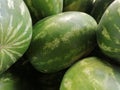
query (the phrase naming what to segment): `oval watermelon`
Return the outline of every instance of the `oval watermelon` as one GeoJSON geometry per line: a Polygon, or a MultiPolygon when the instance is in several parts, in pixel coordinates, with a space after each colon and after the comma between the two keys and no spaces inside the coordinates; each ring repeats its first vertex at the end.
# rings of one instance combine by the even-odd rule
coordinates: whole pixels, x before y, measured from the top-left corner
{"type": "Polygon", "coordinates": [[[114,60],[120,62],[120,2],[119,0],[115,0],[107,9],[102,17],[98,26],[97,37],[97,41],[99,46],[103,53],[111,58],[112,58],[116,59],[114,60]]]}
{"type": "Polygon", "coordinates": [[[42,72],[50,73],[51,72],[55,72],[63,69],[69,66],[79,58],[80,58],[84,55],[88,54],[93,49],[95,45],[95,41],[96,37],[95,36],[97,25],[96,21],[90,16],[88,14],[80,12],[65,12],[63,13],[48,17],[38,22],[33,28],[33,36],[32,40],[31,45],[27,53],[27,56],[30,60],[33,66],[38,70],[42,72]]]}
{"type": "Polygon", "coordinates": [[[6,70],[21,57],[22,57],[22,56],[27,49],[30,43],[32,36],[32,23],[30,15],[28,10],[26,6],[22,0],[0,0],[0,73],[4,72],[6,70]]]}
{"type": "Polygon", "coordinates": [[[109,63],[104,61],[99,58],[95,57],[89,57],[85,58],[80,61],[79,61],[68,69],[66,73],[65,73],[60,86],[60,90],[120,90],[120,80],[119,75],[120,77],[120,70],[119,72],[120,68],[119,67],[110,65],[109,63]]]}

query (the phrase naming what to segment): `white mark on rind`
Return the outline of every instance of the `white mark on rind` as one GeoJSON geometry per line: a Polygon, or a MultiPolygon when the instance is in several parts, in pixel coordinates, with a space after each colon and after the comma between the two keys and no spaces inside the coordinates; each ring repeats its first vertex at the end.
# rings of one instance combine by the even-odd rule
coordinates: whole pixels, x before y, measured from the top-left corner
{"type": "Polygon", "coordinates": [[[99,43],[100,48],[106,51],[111,52],[120,52],[120,49],[116,48],[113,48],[109,46],[107,46],[103,43],[99,43]]]}
{"type": "Polygon", "coordinates": [[[20,4],[21,15],[24,15],[25,11],[25,6],[23,2],[20,4]]]}
{"type": "Polygon", "coordinates": [[[15,37],[18,31],[19,31],[23,24],[22,20],[14,30],[13,32],[12,30],[12,35],[10,36],[6,42],[9,43],[9,41],[15,37]]]}
{"type": "Polygon", "coordinates": [[[9,39],[11,32],[12,34],[13,26],[12,27],[13,20],[13,16],[11,14],[8,27],[7,32],[7,36],[6,34],[5,42],[8,38],[9,39]]]}
{"type": "Polygon", "coordinates": [[[8,6],[10,9],[14,9],[14,1],[12,0],[7,0],[8,2],[8,6]]]}
{"type": "Polygon", "coordinates": [[[22,55],[22,54],[18,52],[7,48],[6,50],[18,56],[19,57],[23,56],[22,55]]]}
{"type": "Polygon", "coordinates": [[[66,90],[71,90],[72,84],[71,80],[66,78],[65,81],[64,85],[65,87],[66,88],[68,89],[66,90]]]}
{"type": "Polygon", "coordinates": [[[3,44],[3,36],[4,38],[3,31],[4,33],[3,29],[3,25],[1,23],[0,25],[0,29],[1,35],[0,39],[1,37],[0,44],[3,44]]]}
{"type": "Polygon", "coordinates": [[[106,28],[104,26],[103,28],[102,35],[108,39],[109,40],[111,40],[109,33],[108,33],[106,28]]]}
{"type": "Polygon", "coordinates": [[[4,52],[2,51],[0,51],[1,52],[1,56],[0,65],[0,72],[2,70],[3,64],[4,58],[3,60],[4,56],[4,52]]]}
{"type": "Polygon", "coordinates": [[[59,46],[60,42],[61,41],[57,38],[55,39],[51,42],[46,43],[44,49],[51,49],[52,50],[59,46]]]}

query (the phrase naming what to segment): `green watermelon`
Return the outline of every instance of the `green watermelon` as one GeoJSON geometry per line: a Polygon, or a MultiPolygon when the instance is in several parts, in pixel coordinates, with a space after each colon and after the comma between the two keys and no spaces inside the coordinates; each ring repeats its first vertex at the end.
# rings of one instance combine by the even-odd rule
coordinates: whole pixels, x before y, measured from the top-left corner
{"type": "Polygon", "coordinates": [[[116,60],[114,61],[120,62],[120,2],[119,0],[115,0],[107,9],[102,17],[98,26],[97,36],[97,40],[99,47],[104,54],[111,58],[113,58],[116,60]]]}
{"type": "Polygon", "coordinates": [[[88,57],[86,58],[85,58],[77,62],[67,70],[63,77],[60,87],[60,90],[120,90],[120,68],[116,66],[113,66],[107,62],[104,61],[106,60],[101,60],[100,58],[94,57],[88,57]]]}
{"type": "Polygon", "coordinates": [[[89,12],[92,6],[92,0],[63,0],[63,11],[78,11],[87,12],[89,9],[89,12]]]}
{"type": "Polygon", "coordinates": [[[6,70],[14,63],[24,54],[28,47],[30,43],[32,36],[32,23],[30,15],[28,10],[25,4],[22,0],[0,0],[0,74],[6,70]]]}
{"type": "Polygon", "coordinates": [[[93,8],[90,15],[94,17],[97,22],[99,23],[100,20],[103,14],[106,9],[114,0],[95,0],[93,6],[93,8]]]}
{"type": "Polygon", "coordinates": [[[18,79],[14,77],[11,73],[7,73],[0,75],[0,90],[20,90],[18,89],[17,88],[18,79]]]}
{"type": "Polygon", "coordinates": [[[95,20],[89,15],[85,13],[81,12],[73,11],[75,12],[66,12],[51,16],[39,21],[38,23],[34,25],[33,30],[33,36],[31,44],[27,53],[28,54],[26,54],[33,66],[39,71],[47,73],[56,72],[63,69],[68,67],[78,59],[90,53],[93,49],[96,43],[96,32],[97,24],[95,20]]]}
{"type": "Polygon", "coordinates": [[[63,0],[24,0],[24,1],[28,7],[32,17],[33,21],[33,23],[35,23],[39,20],[45,17],[56,14],[61,13],[63,8],[63,0]]]}

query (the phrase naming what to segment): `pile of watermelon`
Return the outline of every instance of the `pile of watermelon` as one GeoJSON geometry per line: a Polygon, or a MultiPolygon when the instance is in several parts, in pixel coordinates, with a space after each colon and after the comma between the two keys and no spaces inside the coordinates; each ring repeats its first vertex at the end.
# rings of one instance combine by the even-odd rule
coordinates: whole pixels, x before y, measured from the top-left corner
{"type": "Polygon", "coordinates": [[[120,90],[120,0],[0,0],[0,90],[120,90]]]}

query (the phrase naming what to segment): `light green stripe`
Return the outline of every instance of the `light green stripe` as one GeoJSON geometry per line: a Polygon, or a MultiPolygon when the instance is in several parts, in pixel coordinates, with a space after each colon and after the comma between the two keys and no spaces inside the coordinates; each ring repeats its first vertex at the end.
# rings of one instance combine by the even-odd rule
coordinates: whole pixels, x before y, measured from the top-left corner
{"type": "Polygon", "coordinates": [[[110,36],[106,28],[106,27],[103,26],[102,34],[106,39],[111,40],[110,36]]]}
{"type": "Polygon", "coordinates": [[[18,56],[19,57],[23,56],[22,55],[22,54],[18,52],[7,48],[6,50],[9,52],[14,54],[18,56]]]}
{"type": "Polygon", "coordinates": [[[17,38],[16,35],[22,26],[23,24],[22,20],[15,29],[11,31],[12,33],[13,34],[9,36],[7,41],[5,42],[8,43],[12,40],[12,39],[17,38]]]}
{"type": "Polygon", "coordinates": [[[13,44],[15,46],[21,45],[22,44],[24,46],[23,44],[29,41],[30,41],[31,37],[31,35],[29,35],[29,37],[21,41],[19,41],[13,44]]]}
{"type": "Polygon", "coordinates": [[[7,54],[10,58],[13,63],[14,61],[15,63],[16,59],[11,53],[4,49],[3,50],[6,56],[7,54]]]}

